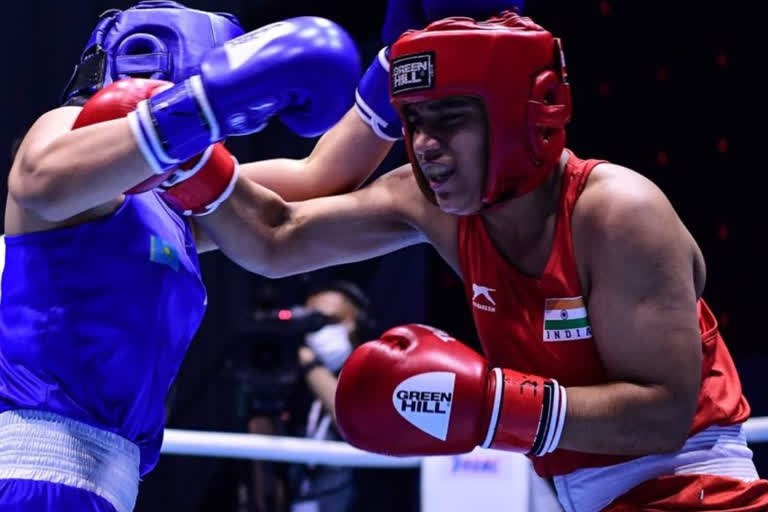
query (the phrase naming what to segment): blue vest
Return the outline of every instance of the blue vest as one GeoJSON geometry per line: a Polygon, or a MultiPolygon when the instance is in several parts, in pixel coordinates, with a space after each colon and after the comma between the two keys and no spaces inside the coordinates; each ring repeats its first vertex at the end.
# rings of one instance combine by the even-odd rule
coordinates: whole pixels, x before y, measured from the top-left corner
{"type": "Polygon", "coordinates": [[[136,443],[141,451],[141,474],[147,474],[157,463],[164,427],[164,399],[203,316],[207,301],[190,224],[171,211],[155,193],[127,196],[120,208],[109,216],[77,226],[5,237],[6,254],[0,299],[0,411],[12,409],[36,409],[57,413],[120,435],[136,443]]]}

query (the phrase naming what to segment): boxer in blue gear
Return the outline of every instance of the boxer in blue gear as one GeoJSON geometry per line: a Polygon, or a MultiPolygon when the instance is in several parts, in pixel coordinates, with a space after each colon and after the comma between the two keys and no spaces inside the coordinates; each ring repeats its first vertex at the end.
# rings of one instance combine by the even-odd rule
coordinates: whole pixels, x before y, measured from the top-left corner
{"type": "MultiPolygon", "coordinates": [[[[0,319],[0,510],[11,510],[20,493],[45,501],[51,487],[72,486],[81,490],[58,489],[69,500],[104,498],[118,511],[132,510],[137,479],[155,466],[162,441],[164,414],[163,400],[204,313],[206,297],[190,227],[153,193],[126,196],[121,206],[108,217],[68,227],[6,236],[6,262],[3,276],[0,319]],[[92,453],[102,453],[104,457],[90,457],[92,453]]],[[[90,510],[81,506],[69,508],[58,500],[49,504],[61,510],[90,510]]],[[[113,510],[103,503],[93,510],[113,510]]]]}
{"type": "MultiPolygon", "coordinates": [[[[202,199],[213,205],[228,192],[209,176],[236,178],[238,165],[219,143],[191,161],[167,170],[165,189],[145,187],[146,193],[122,193],[156,177],[125,116],[140,102],[173,83],[131,78],[149,76],[145,63],[162,69],[156,77],[182,83],[189,72],[198,74],[208,55],[241,30],[232,17],[192,10],[171,2],[142,2],[136,9],[110,13],[109,24],[102,19],[84,57],[100,59],[103,75],[76,73],[66,99],[83,98],[42,115],[27,133],[11,166],[5,223],[5,263],[0,290],[0,512],[23,510],[47,511],[128,512],[134,508],[139,478],[153,468],[159,456],[164,424],[164,398],[205,311],[206,297],[197,257],[200,235],[184,201],[202,199]],[[162,61],[123,57],[121,42],[131,37],[168,49],[162,61]],[[198,39],[197,23],[224,28],[220,37],[198,39]],[[156,25],[184,27],[168,40],[152,29],[150,21],[156,25]],[[169,207],[166,195],[172,195],[182,211],[169,207]],[[88,76],[95,80],[90,84],[79,79],[88,76]]],[[[311,109],[291,104],[292,111],[276,109],[274,115],[292,115],[290,127],[300,134],[328,130],[341,116],[340,101],[350,108],[356,76],[310,76],[305,87],[300,76],[308,66],[342,65],[350,75],[360,63],[356,48],[344,31],[330,21],[313,20],[336,33],[338,45],[318,49],[311,34],[283,33],[281,41],[301,51],[301,65],[294,68],[293,85],[310,95],[336,89],[334,101],[315,101],[311,109]]],[[[267,96],[282,90],[290,60],[283,55],[275,65],[274,54],[251,47],[242,53],[237,79],[251,78],[262,85],[257,93],[267,96]]],[[[302,189],[309,176],[290,169],[274,183],[295,198],[340,191],[365,177],[322,170],[324,186],[302,189]]],[[[240,84],[218,92],[220,99],[248,96],[240,84]]],[[[270,166],[242,164],[247,175],[255,179],[270,166]]],[[[219,83],[226,82],[229,69],[219,65],[215,75],[219,83]]]]}

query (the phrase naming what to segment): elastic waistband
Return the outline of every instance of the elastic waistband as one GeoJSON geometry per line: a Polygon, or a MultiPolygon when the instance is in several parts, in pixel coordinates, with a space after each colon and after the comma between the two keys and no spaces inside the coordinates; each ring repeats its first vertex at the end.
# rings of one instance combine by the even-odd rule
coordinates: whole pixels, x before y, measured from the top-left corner
{"type": "Polygon", "coordinates": [[[116,434],[49,412],[29,410],[16,410],[0,413],[0,479],[21,479],[43,481],[79,488],[100,496],[111,503],[118,512],[132,512],[138,492],[140,453],[138,446],[116,434]]]}
{"type": "Polygon", "coordinates": [[[741,424],[724,427],[712,426],[688,439],[681,450],[672,453],[646,456],[611,466],[581,469],[565,475],[554,476],[554,481],[558,497],[566,512],[597,512],[634,487],[654,478],[669,475],[694,474],[721,476],[751,482],[759,478],[752,459],[752,452],[747,445],[741,424]]]}

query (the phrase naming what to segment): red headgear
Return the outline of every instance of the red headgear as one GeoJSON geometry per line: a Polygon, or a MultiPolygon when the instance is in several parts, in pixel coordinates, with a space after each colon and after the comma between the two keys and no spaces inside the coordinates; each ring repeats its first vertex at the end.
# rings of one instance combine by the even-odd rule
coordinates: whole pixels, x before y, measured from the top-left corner
{"type": "Polygon", "coordinates": [[[504,12],[499,16],[480,22],[465,17],[447,18],[430,24],[425,29],[405,32],[391,47],[391,101],[400,114],[405,130],[406,147],[418,181],[425,195],[434,202],[434,195],[420,169],[412,148],[412,135],[402,107],[407,104],[452,96],[466,96],[478,98],[484,103],[487,113],[489,158],[483,201],[487,205],[525,194],[540,184],[557,165],[565,144],[565,125],[571,117],[571,101],[560,41],[530,19],[511,12],[504,12]]]}

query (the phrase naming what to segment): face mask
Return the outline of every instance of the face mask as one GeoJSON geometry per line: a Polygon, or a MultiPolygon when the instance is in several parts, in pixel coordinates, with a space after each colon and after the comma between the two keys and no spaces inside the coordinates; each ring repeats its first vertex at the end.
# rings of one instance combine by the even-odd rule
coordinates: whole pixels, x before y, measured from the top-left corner
{"type": "Polygon", "coordinates": [[[330,371],[335,372],[339,370],[352,352],[352,346],[349,336],[349,329],[343,324],[338,323],[328,325],[317,331],[312,332],[306,335],[305,340],[308,346],[315,354],[318,358],[330,371]]]}

